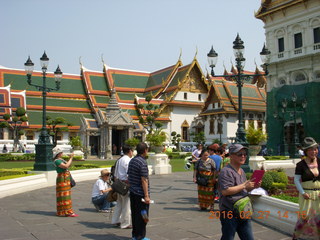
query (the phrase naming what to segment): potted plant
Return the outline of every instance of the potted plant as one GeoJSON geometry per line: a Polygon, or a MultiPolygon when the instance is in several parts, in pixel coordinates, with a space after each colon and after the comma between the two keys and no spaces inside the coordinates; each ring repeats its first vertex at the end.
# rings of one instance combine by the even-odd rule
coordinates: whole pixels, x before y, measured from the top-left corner
{"type": "Polygon", "coordinates": [[[128,145],[134,149],[136,148],[136,147],[140,141],[139,139],[132,137],[134,138],[130,138],[125,141],[126,142],[124,143],[128,145]]]}
{"type": "Polygon", "coordinates": [[[163,129],[155,129],[157,130],[153,130],[151,133],[147,134],[146,139],[150,144],[151,150],[155,152],[156,153],[161,153],[163,149],[163,144],[166,140],[167,138],[166,133],[161,130],[163,129]]]}
{"type": "Polygon", "coordinates": [[[267,135],[263,132],[261,128],[256,129],[252,126],[250,125],[246,131],[246,138],[249,145],[249,152],[250,156],[255,156],[260,152],[261,148],[261,143],[262,143],[267,139],[267,135]]]}
{"type": "Polygon", "coordinates": [[[75,136],[77,137],[72,137],[69,143],[72,147],[74,151],[75,150],[80,150],[82,145],[82,143],[80,137],[81,136],[75,136]]]}

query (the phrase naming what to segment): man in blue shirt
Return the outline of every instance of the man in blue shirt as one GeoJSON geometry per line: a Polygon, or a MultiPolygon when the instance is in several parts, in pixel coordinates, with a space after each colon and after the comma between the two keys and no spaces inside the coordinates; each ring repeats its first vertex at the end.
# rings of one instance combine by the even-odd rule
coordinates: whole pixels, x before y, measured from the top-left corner
{"type": "Polygon", "coordinates": [[[132,240],[148,240],[150,239],[145,237],[146,233],[146,227],[148,220],[150,199],[149,180],[148,167],[147,163],[146,158],[148,151],[148,147],[146,143],[140,142],[136,148],[137,152],[137,156],[132,159],[129,164],[128,169],[128,180],[130,185],[129,189],[130,193],[130,202],[132,221],[132,240]]]}

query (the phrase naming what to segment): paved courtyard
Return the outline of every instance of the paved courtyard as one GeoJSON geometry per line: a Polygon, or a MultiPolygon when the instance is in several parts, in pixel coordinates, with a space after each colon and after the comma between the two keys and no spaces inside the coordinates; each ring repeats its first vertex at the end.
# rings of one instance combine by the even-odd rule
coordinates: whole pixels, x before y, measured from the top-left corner
{"type": "MultiPolygon", "coordinates": [[[[79,182],[72,192],[72,196],[74,209],[80,216],[76,218],[55,217],[55,187],[50,187],[11,196],[0,199],[0,239],[5,240],[32,240],[37,239],[41,240],[62,239],[105,239],[107,240],[130,239],[131,233],[131,229],[122,229],[116,228],[111,225],[111,214],[107,213],[97,213],[90,201],[92,184],[96,181],[91,179],[91,181],[79,182]]],[[[209,219],[211,213],[198,211],[197,204],[197,195],[196,186],[192,181],[192,172],[181,172],[168,175],[155,175],[151,176],[151,197],[155,202],[150,209],[150,221],[147,227],[147,236],[153,240],[183,240],[220,239],[221,235],[220,230],[220,222],[216,219],[209,219]]],[[[273,240],[290,240],[290,236],[268,228],[260,224],[253,222],[254,235],[256,240],[272,239],[273,240]]]]}

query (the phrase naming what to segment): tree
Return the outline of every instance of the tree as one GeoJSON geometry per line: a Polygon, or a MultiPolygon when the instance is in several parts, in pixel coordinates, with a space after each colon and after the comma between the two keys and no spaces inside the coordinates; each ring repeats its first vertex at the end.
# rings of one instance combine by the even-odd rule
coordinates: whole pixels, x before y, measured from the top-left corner
{"type": "Polygon", "coordinates": [[[172,138],[172,144],[176,146],[177,150],[180,150],[180,146],[179,146],[181,139],[181,135],[176,133],[174,130],[171,134],[172,138]]]}
{"type": "Polygon", "coordinates": [[[13,147],[13,152],[17,152],[18,150],[19,140],[21,135],[24,135],[25,131],[24,132],[22,124],[28,121],[28,119],[26,115],[26,110],[22,107],[18,107],[13,115],[8,114],[4,114],[3,117],[4,121],[0,123],[0,128],[6,128],[10,129],[13,133],[14,142],[13,147]]]}
{"type": "Polygon", "coordinates": [[[157,146],[161,146],[166,140],[166,135],[162,130],[162,126],[164,125],[160,122],[155,120],[159,117],[158,106],[151,103],[152,99],[152,94],[148,94],[145,99],[148,103],[146,105],[142,104],[138,104],[137,108],[140,110],[139,120],[140,124],[142,124],[147,131],[147,135],[146,137],[147,141],[149,141],[150,145],[157,146]]]}
{"type": "Polygon", "coordinates": [[[204,145],[206,140],[205,135],[203,131],[200,132],[196,134],[194,132],[189,135],[193,136],[193,141],[199,143],[197,144],[202,144],[204,145]]]}
{"type": "Polygon", "coordinates": [[[144,127],[147,131],[149,135],[150,134],[153,132],[154,128],[159,129],[164,125],[156,120],[157,117],[159,117],[158,108],[159,107],[151,103],[152,99],[152,95],[150,94],[144,99],[146,100],[148,104],[146,105],[140,104],[139,103],[137,107],[140,111],[139,121],[144,127]]]}
{"type": "Polygon", "coordinates": [[[67,122],[67,120],[65,118],[61,117],[57,117],[54,119],[53,119],[49,116],[46,117],[46,122],[48,130],[48,133],[52,138],[53,143],[54,147],[57,145],[57,137],[59,133],[69,131],[69,127],[73,125],[72,123],[67,122]]]}

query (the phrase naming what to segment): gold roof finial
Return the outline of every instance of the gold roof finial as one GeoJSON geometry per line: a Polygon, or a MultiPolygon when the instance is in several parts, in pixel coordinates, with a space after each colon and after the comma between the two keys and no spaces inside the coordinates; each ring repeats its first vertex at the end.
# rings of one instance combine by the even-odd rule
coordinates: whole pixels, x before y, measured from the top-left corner
{"type": "Polygon", "coordinates": [[[178,61],[181,61],[182,52],[182,48],[180,48],[180,53],[178,61]]]}
{"type": "Polygon", "coordinates": [[[101,60],[104,66],[105,63],[103,57],[103,52],[101,55],[101,60]]]}

